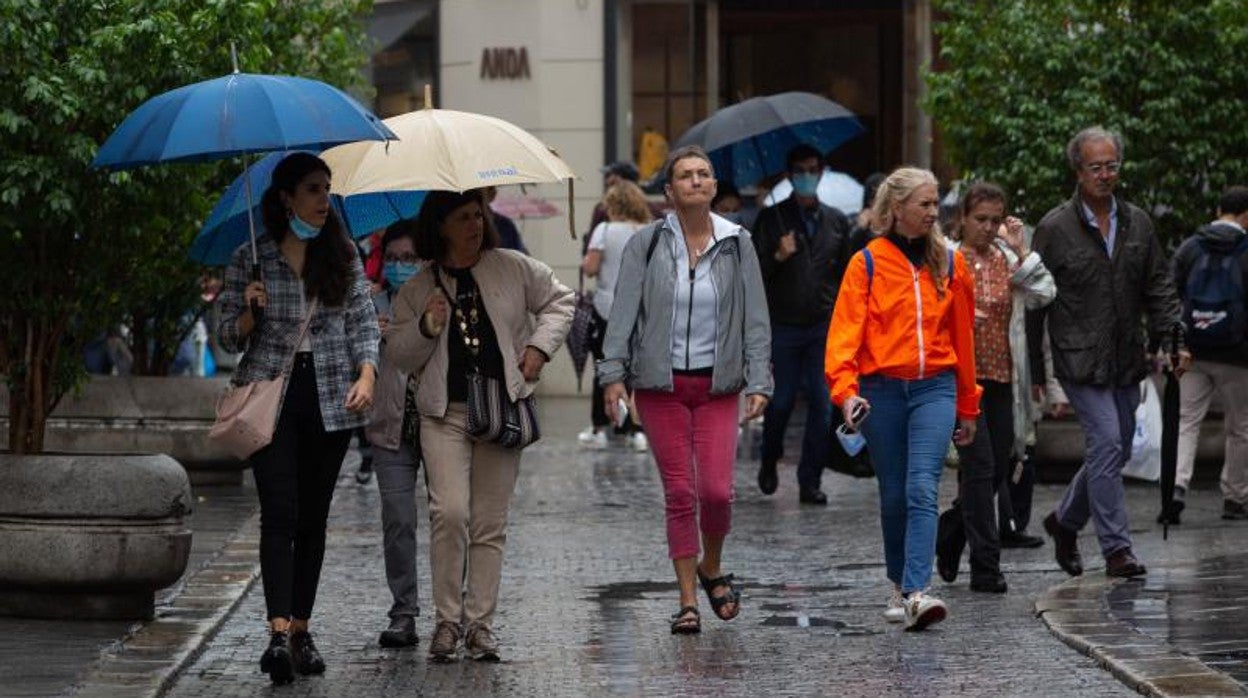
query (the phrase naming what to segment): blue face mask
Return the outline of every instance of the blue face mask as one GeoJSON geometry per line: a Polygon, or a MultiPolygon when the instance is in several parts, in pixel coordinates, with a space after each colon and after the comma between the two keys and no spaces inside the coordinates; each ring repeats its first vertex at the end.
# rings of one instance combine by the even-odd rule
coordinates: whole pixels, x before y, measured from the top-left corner
{"type": "Polygon", "coordinates": [[[800,196],[811,197],[816,197],[817,189],[821,176],[819,173],[798,173],[791,175],[790,179],[794,192],[800,196]]]}
{"type": "Polygon", "coordinates": [[[321,227],[314,226],[304,221],[296,214],[292,213],[289,219],[289,225],[291,229],[299,239],[306,241],[316,238],[321,233],[321,227]]]}
{"type": "Polygon", "coordinates": [[[866,445],[866,440],[862,433],[856,430],[850,430],[844,423],[836,429],[836,436],[846,454],[850,457],[854,457],[858,455],[866,445]]]}
{"type": "Polygon", "coordinates": [[[396,289],[400,287],[421,270],[420,263],[411,262],[389,261],[383,265],[383,275],[387,283],[392,289],[396,289]]]}

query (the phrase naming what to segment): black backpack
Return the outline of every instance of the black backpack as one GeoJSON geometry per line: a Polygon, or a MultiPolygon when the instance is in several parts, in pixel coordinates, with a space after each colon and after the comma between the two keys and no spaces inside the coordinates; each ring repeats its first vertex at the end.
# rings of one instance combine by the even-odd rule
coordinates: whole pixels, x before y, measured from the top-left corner
{"type": "Polygon", "coordinates": [[[1242,345],[1248,337],[1248,309],[1245,302],[1245,284],[1241,257],[1248,249],[1248,237],[1240,241],[1230,253],[1210,251],[1202,242],[1197,244],[1199,252],[1188,275],[1183,298],[1183,321],[1186,327],[1186,341],[1194,349],[1212,350],[1233,348],[1242,345]]]}

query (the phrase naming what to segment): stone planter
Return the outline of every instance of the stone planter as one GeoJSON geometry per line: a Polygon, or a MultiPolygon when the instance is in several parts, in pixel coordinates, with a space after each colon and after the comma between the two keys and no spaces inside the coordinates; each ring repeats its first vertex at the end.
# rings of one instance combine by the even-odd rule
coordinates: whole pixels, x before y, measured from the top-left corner
{"type": "Polygon", "coordinates": [[[49,454],[21,456],[0,452],[0,614],[30,617],[86,619],[145,619],[153,616],[155,592],[176,582],[187,566],[192,534],[183,522],[192,502],[187,474],[178,463],[166,455],[125,455],[49,454]]]}
{"type": "MultiPolygon", "coordinates": [[[[215,400],[227,383],[227,378],[121,376],[93,376],[79,395],[66,395],[49,418],[45,435],[45,450],[78,453],[165,453],[186,468],[193,484],[240,484],[246,464],[210,443],[206,436],[214,418],[215,400]]],[[[0,384],[0,429],[7,429],[7,391],[0,384]]]]}

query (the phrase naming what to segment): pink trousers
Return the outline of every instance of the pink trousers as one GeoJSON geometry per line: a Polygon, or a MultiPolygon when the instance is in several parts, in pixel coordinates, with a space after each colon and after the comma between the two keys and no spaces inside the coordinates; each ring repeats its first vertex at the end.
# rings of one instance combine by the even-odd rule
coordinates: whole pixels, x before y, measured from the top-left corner
{"type": "Polygon", "coordinates": [[[644,422],[649,444],[658,465],[664,488],[669,558],[674,559],[697,557],[700,551],[699,528],[704,536],[723,537],[730,531],[733,494],[733,469],[736,451],[738,395],[709,395],[711,378],[699,376],[675,376],[673,393],[637,389],[634,399],[644,422]]]}

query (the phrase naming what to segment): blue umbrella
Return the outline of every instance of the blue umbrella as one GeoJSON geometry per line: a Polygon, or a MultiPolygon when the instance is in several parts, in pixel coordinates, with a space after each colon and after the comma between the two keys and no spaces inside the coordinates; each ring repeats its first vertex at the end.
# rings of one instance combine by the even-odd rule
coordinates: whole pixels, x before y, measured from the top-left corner
{"type": "MultiPolygon", "coordinates": [[[[132,112],[102,145],[91,166],[116,170],[168,162],[199,162],[272,151],[306,149],[319,151],[335,145],[364,140],[392,140],[398,137],[374,115],[347,94],[323,82],[300,77],[246,74],[238,72],[236,56],[234,74],[178,88],[151,98],[132,112]]],[[[247,206],[249,235],[252,243],[253,279],[259,276],[251,202],[247,206]]],[[[252,196],[251,186],[242,187],[247,197],[252,196]]]]}
{"type": "Polygon", "coordinates": [[[789,92],[769,96],[752,98],[719,110],[705,120],[693,126],[679,138],[675,146],[698,145],[708,152],[718,177],[744,185],[754,184],[765,177],[784,170],[787,152],[796,144],[809,144],[825,154],[864,132],[864,128],[850,111],[837,103],[817,95],[801,92],[789,92]]]}
{"type": "Polygon", "coordinates": [[[349,95],[323,82],[299,77],[237,73],[178,88],[149,99],[130,114],[104,143],[91,166],[118,170],[165,162],[201,162],[239,155],[288,150],[322,150],[339,144],[365,140],[390,141],[397,138],[390,129],[349,95]]]}
{"type": "MultiPolygon", "coordinates": [[[[227,265],[234,250],[249,239],[249,202],[253,202],[251,219],[256,217],[261,197],[271,181],[272,173],[277,164],[291,153],[283,151],[270,153],[250,166],[245,173],[234,180],[215,206],[192,245],[189,255],[191,259],[210,266],[227,265]],[[250,192],[243,190],[249,184],[250,192]]],[[[356,195],[345,198],[333,195],[334,208],[344,220],[353,237],[359,238],[403,218],[410,218],[417,214],[427,192],[411,191],[407,192],[384,192],[356,195]]]]}

